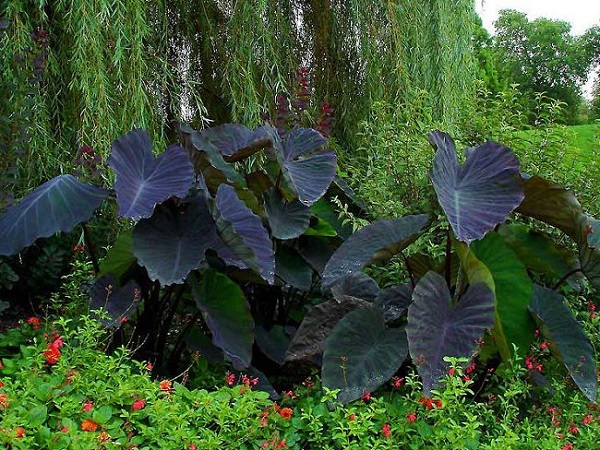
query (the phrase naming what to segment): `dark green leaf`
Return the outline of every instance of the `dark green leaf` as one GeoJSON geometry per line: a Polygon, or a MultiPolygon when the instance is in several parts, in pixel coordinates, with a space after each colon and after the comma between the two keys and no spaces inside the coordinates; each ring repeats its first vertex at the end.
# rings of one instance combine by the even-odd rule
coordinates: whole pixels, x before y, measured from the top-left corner
{"type": "Polygon", "coordinates": [[[542,324],[542,331],[553,344],[551,348],[565,365],[570,375],[580,389],[590,401],[596,402],[597,394],[597,374],[592,345],[579,322],[575,319],[569,308],[564,304],[562,296],[557,292],[535,285],[531,305],[531,311],[542,324]]]}
{"type": "Polygon", "coordinates": [[[0,218],[0,254],[9,256],[17,253],[25,247],[33,244],[36,239],[43,237],[48,237],[60,231],[64,232],[71,231],[77,224],[89,220],[93,215],[94,211],[107,196],[109,191],[99,187],[82,183],[70,175],[61,175],[43,184],[29,194],[19,203],[8,208],[0,218]]]}
{"type": "Polygon", "coordinates": [[[471,249],[477,259],[483,263],[489,270],[493,279],[496,302],[496,312],[509,348],[515,343],[522,356],[526,354],[533,339],[535,326],[528,311],[533,289],[533,284],[526,271],[525,267],[514,252],[505,243],[500,235],[493,233],[488,235],[483,239],[472,244],[471,249]]]}
{"type": "Polygon", "coordinates": [[[325,342],[331,331],[341,318],[345,316],[348,312],[360,306],[368,305],[369,303],[362,300],[351,297],[344,297],[341,301],[331,300],[315,306],[308,310],[286,353],[285,361],[313,361],[321,356],[324,348],[325,342]]]}
{"type": "Polygon", "coordinates": [[[358,399],[367,392],[372,392],[389,380],[402,364],[407,356],[408,350],[405,330],[401,329],[386,328],[384,321],[383,313],[376,307],[366,307],[357,309],[348,313],[335,327],[326,341],[324,351],[322,373],[323,385],[330,389],[340,389],[337,399],[344,403],[358,399]]]}
{"type": "Polygon", "coordinates": [[[341,245],[328,262],[323,272],[323,290],[330,289],[337,279],[358,271],[374,261],[388,259],[402,250],[417,239],[418,235],[423,232],[429,221],[429,217],[425,215],[415,215],[413,216],[406,216],[398,219],[384,220],[377,221],[360,229],[353,234],[341,245]]]}
{"type": "Polygon", "coordinates": [[[264,194],[264,205],[272,235],[276,238],[284,240],[294,238],[300,235],[306,230],[309,225],[310,219],[310,209],[298,201],[286,202],[274,188],[264,194]]]}
{"type": "Polygon", "coordinates": [[[116,240],[114,245],[110,249],[105,257],[100,264],[100,270],[97,276],[101,277],[108,274],[112,274],[118,280],[120,280],[122,275],[126,273],[129,268],[136,262],[136,258],[133,253],[132,238],[132,229],[120,233],[116,240]]]}
{"type": "MultiPolygon", "coordinates": [[[[525,225],[514,223],[516,224],[503,225],[498,229],[498,233],[526,267],[537,272],[554,278],[558,280],[578,267],[575,255],[571,251],[560,245],[548,235],[542,233],[531,229],[525,225]]],[[[569,278],[570,283],[574,286],[579,286],[578,280],[574,276],[569,278]]]]}
{"type": "Polygon", "coordinates": [[[210,269],[203,272],[199,285],[194,282],[193,292],[197,307],[202,313],[205,321],[213,336],[213,343],[224,351],[226,356],[233,364],[237,370],[242,370],[249,366],[252,358],[252,347],[254,340],[254,323],[249,306],[239,286],[232,281],[226,276],[216,271],[210,269]]]}
{"type": "Polygon", "coordinates": [[[443,277],[435,272],[428,272],[419,282],[413,292],[413,301],[408,310],[408,323],[406,329],[411,356],[422,379],[425,396],[431,397],[431,390],[436,388],[440,380],[447,372],[450,364],[443,357],[471,357],[486,330],[490,329],[494,323],[494,294],[484,283],[471,284],[456,304],[452,305],[450,293],[443,277]]]}
{"type": "Polygon", "coordinates": [[[295,288],[305,291],[309,291],[312,285],[313,270],[305,260],[292,248],[285,245],[280,245],[277,250],[275,257],[276,265],[276,275],[285,281],[285,283],[295,288]]]}

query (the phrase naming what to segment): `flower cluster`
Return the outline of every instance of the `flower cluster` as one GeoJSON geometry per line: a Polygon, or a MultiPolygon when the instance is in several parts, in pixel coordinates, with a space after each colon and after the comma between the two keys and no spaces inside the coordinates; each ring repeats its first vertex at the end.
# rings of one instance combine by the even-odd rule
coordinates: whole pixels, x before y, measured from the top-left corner
{"type": "MultiPolygon", "coordinates": [[[[63,345],[62,338],[59,334],[54,333],[52,342],[47,343],[47,350],[44,350],[42,353],[46,359],[46,362],[50,365],[54,365],[58,362],[61,355],[61,351],[60,350],[63,345]]],[[[45,336],[48,338],[48,335],[45,336]]]]}
{"type": "Polygon", "coordinates": [[[28,323],[34,331],[38,329],[40,325],[40,321],[39,318],[35,317],[29,317],[26,321],[27,325],[28,323]]]}
{"type": "Polygon", "coordinates": [[[441,400],[437,399],[430,398],[424,397],[419,398],[419,403],[425,405],[426,409],[430,410],[434,408],[440,408],[443,406],[441,400]]]}

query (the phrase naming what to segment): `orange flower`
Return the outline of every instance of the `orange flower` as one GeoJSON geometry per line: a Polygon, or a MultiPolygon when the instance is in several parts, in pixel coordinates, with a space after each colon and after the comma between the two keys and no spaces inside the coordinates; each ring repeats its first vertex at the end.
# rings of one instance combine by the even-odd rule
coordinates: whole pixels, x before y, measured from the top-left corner
{"type": "Polygon", "coordinates": [[[0,408],[5,409],[7,408],[10,402],[10,401],[9,397],[5,394],[0,394],[0,408]]]}
{"type": "Polygon", "coordinates": [[[25,434],[25,430],[21,427],[17,427],[15,431],[16,431],[16,433],[15,437],[18,438],[22,438],[24,435],[25,434]]]}
{"type": "Polygon", "coordinates": [[[291,408],[281,408],[278,412],[281,416],[283,418],[286,420],[288,420],[291,418],[293,411],[291,408]]]}
{"type": "Polygon", "coordinates": [[[170,393],[172,392],[172,385],[171,381],[167,380],[164,380],[159,383],[159,388],[160,390],[165,392],[170,393]]]}
{"type": "Polygon", "coordinates": [[[98,429],[98,424],[90,419],[86,419],[81,423],[81,427],[82,431],[87,431],[94,432],[98,429]]]}
{"type": "Polygon", "coordinates": [[[109,440],[110,440],[110,435],[104,431],[103,431],[99,434],[98,438],[101,442],[105,442],[109,440]]]}

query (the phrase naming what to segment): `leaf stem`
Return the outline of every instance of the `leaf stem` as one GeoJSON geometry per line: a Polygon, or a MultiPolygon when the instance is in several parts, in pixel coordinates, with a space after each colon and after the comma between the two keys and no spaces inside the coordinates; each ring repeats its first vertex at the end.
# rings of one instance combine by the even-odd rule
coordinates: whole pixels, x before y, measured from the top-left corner
{"type": "Polygon", "coordinates": [[[573,269],[566,273],[555,285],[552,289],[552,290],[556,290],[570,277],[575,274],[579,272],[583,273],[583,270],[580,266],[579,268],[573,269]]]}
{"type": "Polygon", "coordinates": [[[82,223],[81,225],[83,230],[84,236],[85,246],[90,256],[94,271],[97,275],[100,271],[99,264],[98,260],[90,234],[89,230],[86,224],[82,223]]]}

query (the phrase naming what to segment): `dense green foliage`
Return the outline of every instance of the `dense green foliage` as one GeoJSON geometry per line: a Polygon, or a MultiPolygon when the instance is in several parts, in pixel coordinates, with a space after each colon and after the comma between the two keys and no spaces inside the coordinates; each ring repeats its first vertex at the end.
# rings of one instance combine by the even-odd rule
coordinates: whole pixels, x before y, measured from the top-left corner
{"type": "Polygon", "coordinates": [[[374,101],[408,102],[423,89],[430,93],[434,115],[451,126],[474,93],[470,41],[473,6],[471,0],[425,2],[413,0],[374,2],[362,0],[334,1],[271,0],[262,2],[204,1],[201,5],[185,0],[162,2],[42,2],[3,0],[0,5],[0,92],[6,100],[0,108],[0,147],[3,165],[17,169],[19,175],[6,180],[17,199],[28,189],[68,169],[78,147],[88,146],[105,156],[113,139],[134,127],[146,128],[157,143],[176,140],[178,122],[184,120],[201,129],[211,121],[222,123],[233,121],[255,126],[274,113],[272,101],[277,93],[293,93],[297,68],[307,65],[316,97],[332,104],[336,112],[335,137],[352,147],[356,124],[366,116],[374,101]]]}
{"type": "MultiPolygon", "coordinates": [[[[600,56],[600,29],[597,27],[587,30],[582,36],[574,37],[570,34],[571,26],[567,22],[542,18],[530,22],[525,14],[514,10],[502,10],[498,19],[495,23],[496,31],[493,41],[496,65],[488,73],[488,77],[493,76],[493,69],[499,70],[502,78],[509,83],[517,83],[528,96],[523,99],[529,99],[530,103],[522,105],[529,111],[533,111],[534,106],[531,102],[537,94],[543,93],[549,97],[565,104],[565,121],[571,124],[575,122],[581,102],[581,87],[585,82],[592,67],[600,56]]],[[[534,117],[528,117],[531,122],[534,117]]]]}
{"type": "MultiPolygon", "coordinates": [[[[210,390],[188,388],[199,381],[189,378],[195,367],[206,362],[202,355],[182,378],[150,380],[147,364],[133,363],[127,351],[120,348],[109,356],[104,351],[108,338],[93,320],[83,318],[41,324],[34,318],[0,336],[0,354],[3,364],[0,392],[0,405],[2,409],[0,442],[6,449],[115,449],[128,447],[175,449],[330,449],[399,448],[468,448],[486,450],[519,449],[595,448],[599,422],[596,405],[588,404],[581,394],[556,380],[543,387],[536,387],[522,359],[513,359],[502,375],[486,372],[486,367],[469,367],[467,376],[459,367],[458,361],[452,360],[453,373],[447,376],[445,386],[430,399],[422,397],[420,383],[413,373],[395,379],[384,389],[346,406],[332,401],[336,392],[322,391],[318,379],[310,378],[286,393],[278,403],[272,403],[265,393],[253,389],[254,378],[246,376],[237,378],[225,373],[209,384],[210,390]],[[48,361],[49,350],[59,339],[61,343],[55,360],[48,361]],[[490,382],[485,388],[477,384],[479,377],[490,382]]],[[[555,370],[546,360],[548,353],[543,341],[537,339],[531,353],[547,372],[555,370]]],[[[585,325],[597,330],[599,319],[586,316],[585,325]]]]}

